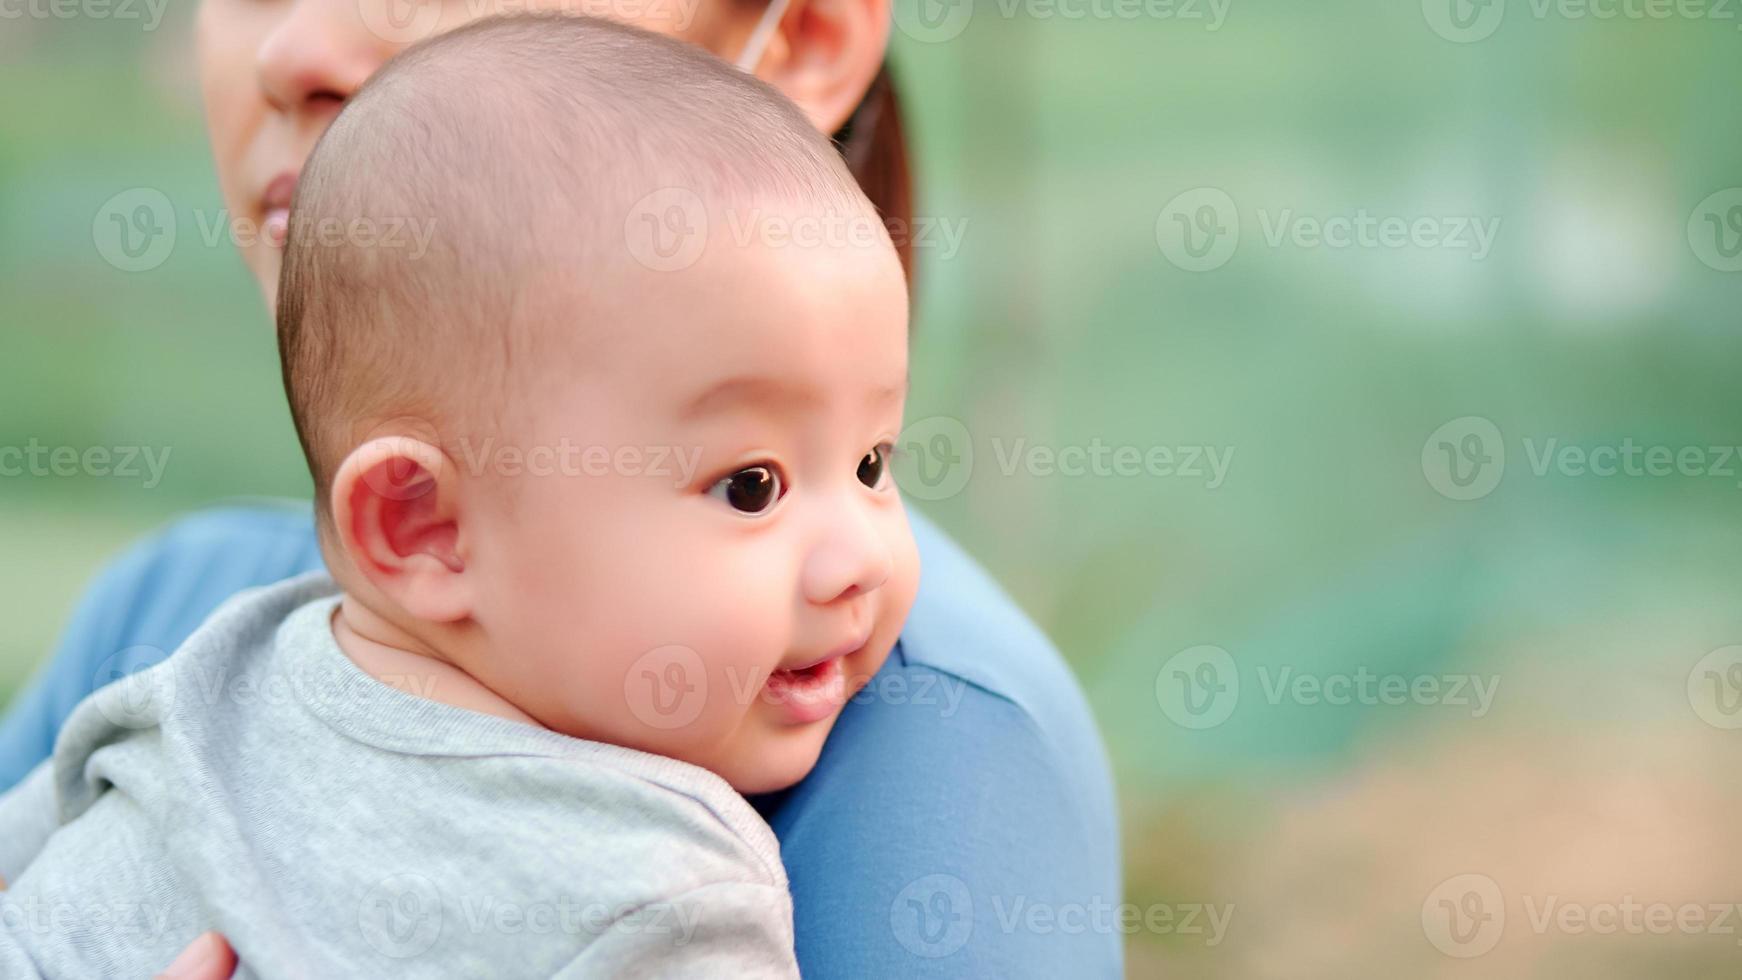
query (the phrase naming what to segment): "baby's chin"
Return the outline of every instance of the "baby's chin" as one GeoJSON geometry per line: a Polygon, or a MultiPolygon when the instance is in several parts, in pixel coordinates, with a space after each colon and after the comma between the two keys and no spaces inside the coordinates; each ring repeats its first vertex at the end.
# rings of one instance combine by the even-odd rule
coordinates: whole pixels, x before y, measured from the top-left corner
{"type": "Polygon", "coordinates": [[[758,699],[758,704],[770,713],[748,718],[729,761],[709,767],[743,795],[766,794],[786,789],[803,780],[815,767],[825,742],[845,707],[869,683],[888,655],[887,649],[875,654],[867,650],[846,658],[842,665],[848,682],[840,692],[841,703],[832,714],[811,722],[796,725],[783,722],[768,704],[758,699]]]}
{"type": "Polygon", "coordinates": [[[714,770],[740,793],[747,796],[771,793],[786,789],[803,780],[815,767],[824,743],[838,716],[838,712],[826,718],[801,726],[764,725],[751,744],[744,745],[730,762],[714,770]]]}

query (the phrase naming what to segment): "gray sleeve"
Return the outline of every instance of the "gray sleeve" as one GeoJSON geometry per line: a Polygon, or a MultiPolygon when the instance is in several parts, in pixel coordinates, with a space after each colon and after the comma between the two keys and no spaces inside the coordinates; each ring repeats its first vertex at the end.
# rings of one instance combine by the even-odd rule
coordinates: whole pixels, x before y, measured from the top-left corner
{"type": "Polygon", "coordinates": [[[789,896],[783,889],[764,884],[729,882],[701,887],[668,900],[652,902],[617,919],[582,955],[557,975],[565,980],[603,976],[630,978],[721,976],[756,978],[798,978],[789,896]]]}
{"type": "MultiPolygon", "coordinates": [[[[51,759],[40,763],[25,780],[0,797],[0,877],[9,885],[26,869],[54,831],[58,822],[51,759]]],[[[40,976],[40,972],[22,944],[16,932],[16,916],[0,915],[0,974],[8,978],[28,978],[40,976]]],[[[7,896],[0,891],[0,911],[7,907],[7,896]]]]}
{"type": "Polygon", "coordinates": [[[0,878],[8,882],[14,882],[36,857],[59,825],[52,758],[41,763],[20,783],[0,798],[0,878]]]}

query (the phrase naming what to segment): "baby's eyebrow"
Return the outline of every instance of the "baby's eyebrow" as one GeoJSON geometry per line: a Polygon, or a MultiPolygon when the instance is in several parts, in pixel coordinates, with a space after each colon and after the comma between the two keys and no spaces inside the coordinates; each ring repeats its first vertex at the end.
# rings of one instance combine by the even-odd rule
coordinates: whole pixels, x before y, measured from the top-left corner
{"type": "Polygon", "coordinates": [[[775,379],[761,376],[737,376],[724,379],[710,385],[685,403],[678,416],[685,420],[693,420],[722,412],[741,405],[770,409],[796,408],[800,409],[814,406],[817,401],[815,393],[805,388],[775,379]]]}
{"type": "MultiPolygon", "coordinates": [[[[814,388],[764,376],[746,375],[726,378],[710,385],[685,403],[679,413],[679,419],[689,421],[720,413],[732,408],[744,406],[773,411],[811,409],[821,404],[821,397],[814,388]]],[[[898,400],[905,395],[909,381],[905,375],[898,383],[875,386],[870,393],[872,404],[881,404],[898,400]]]]}

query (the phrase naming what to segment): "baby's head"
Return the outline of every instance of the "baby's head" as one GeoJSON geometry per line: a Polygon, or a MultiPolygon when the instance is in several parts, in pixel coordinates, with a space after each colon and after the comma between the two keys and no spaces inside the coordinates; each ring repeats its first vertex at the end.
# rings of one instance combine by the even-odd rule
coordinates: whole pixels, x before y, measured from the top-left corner
{"type": "Polygon", "coordinates": [[[906,286],[895,250],[834,148],[771,88],[686,45],[594,19],[521,16],[480,22],[412,48],[379,72],[331,126],[309,161],[297,193],[278,302],[280,348],[293,416],[316,483],[317,515],[329,564],[350,596],[415,651],[452,663],[549,729],[680,758],[713,769],[745,793],[785,787],[808,773],[839,710],[887,658],[917,592],[918,558],[887,463],[902,420],[907,370],[906,286]]]}

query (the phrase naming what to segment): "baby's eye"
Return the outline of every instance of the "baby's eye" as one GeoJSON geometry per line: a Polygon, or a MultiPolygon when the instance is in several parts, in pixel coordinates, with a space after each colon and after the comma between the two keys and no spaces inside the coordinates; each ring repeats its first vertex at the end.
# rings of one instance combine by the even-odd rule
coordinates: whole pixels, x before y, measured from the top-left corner
{"type": "Polygon", "coordinates": [[[889,443],[883,443],[874,448],[859,461],[857,472],[858,478],[867,487],[875,489],[881,485],[887,472],[889,456],[893,448],[889,443]]]}
{"type": "Polygon", "coordinates": [[[737,471],[721,479],[711,486],[708,491],[710,495],[722,500],[741,513],[754,516],[766,513],[780,497],[784,491],[784,486],[777,469],[766,465],[755,465],[737,471]]]}

